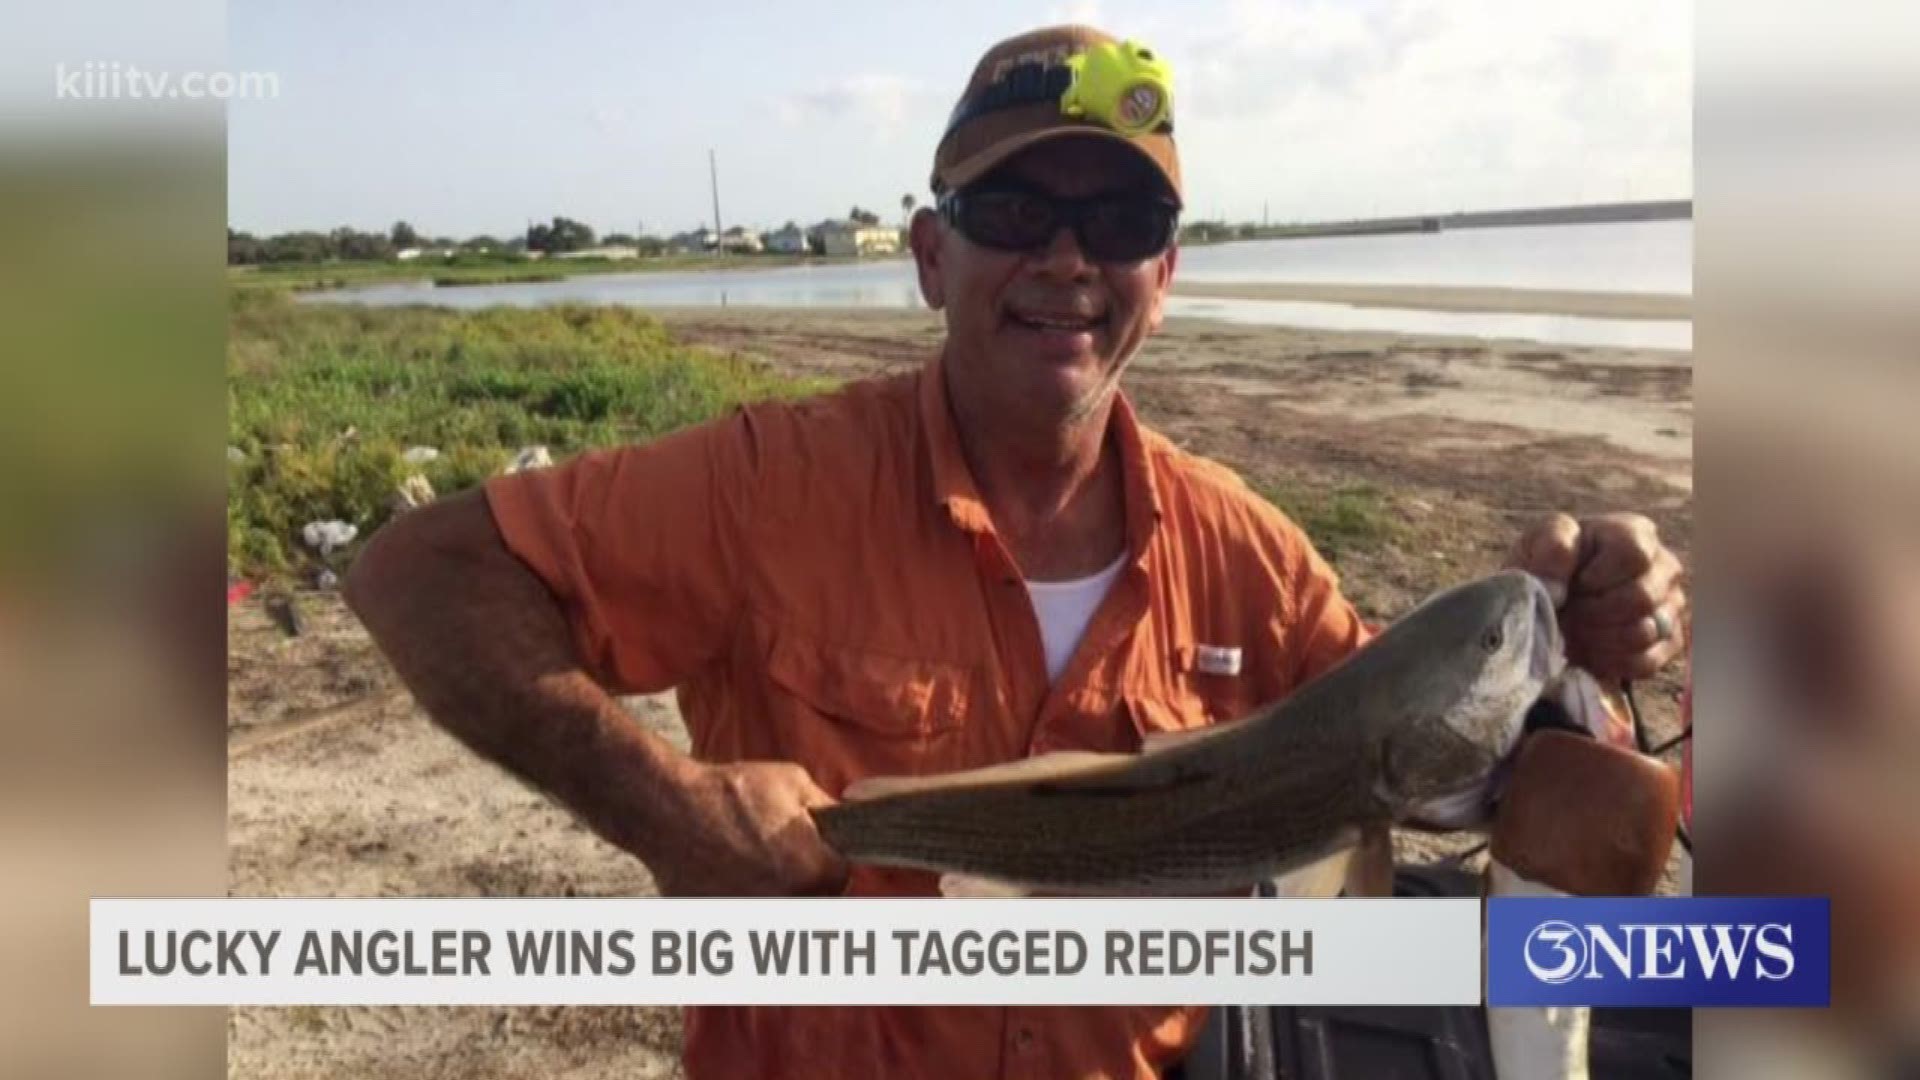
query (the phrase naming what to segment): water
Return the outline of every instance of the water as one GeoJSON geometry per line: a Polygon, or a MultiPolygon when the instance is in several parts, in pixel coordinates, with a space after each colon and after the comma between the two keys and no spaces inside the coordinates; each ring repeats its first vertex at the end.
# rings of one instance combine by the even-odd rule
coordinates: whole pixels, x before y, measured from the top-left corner
{"type": "Polygon", "coordinates": [[[1515,339],[1556,344],[1676,350],[1692,349],[1692,323],[1687,320],[1647,320],[1607,319],[1546,314],[1452,312],[1365,307],[1317,302],[1254,301],[1169,297],[1167,309],[1170,316],[1206,318],[1258,325],[1281,325],[1310,329],[1374,331],[1500,339],[1515,339]]]}
{"type": "Polygon", "coordinates": [[[1693,228],[1689,220],[1528,227],[1467,229],[1438,232],[1240,242],[1182,250],[1177,275],[1195,281],[1409,284],[1691,295],[1693,228]]]}
{"type": "MultiPolygon", "coordinates": [[[[1178,278],[1193,281],[1412,284],[1690,294],[1693,231],[1689,221],[1466,230],[1425,234],[1248,242],[1189,248],[1181,251],[1178,278]]],[[[309,301],[384,305],[426,303],[458,308],[569,303],[651,306],[728,306],[917,309],[923,307],[910,260],[896,260],[758,270],[592,275],[547,282],[437,288],[426,282],[373,285],[306,295],[309,301]]],[[[1530,314],[1441,312],[1322,303],[1172,298],[1168,313],[1266,325],[1522,339],[1566,344],[1691,349],[1692,325],[1688,320],[1618,320],[1530,314]]]]}
{"type": "Polygon", "coordinates": [[[680,306],[842,307],[908,309],[923,308],[911,262],[900,258],[852,263],[741,270],[583,275],[556,281],[436,288],[429,282],[391,283],[305,294],[309,300],[387,305],[422,303],[465,309],[496,305],[539,306],[563,303],[680,306]]]}

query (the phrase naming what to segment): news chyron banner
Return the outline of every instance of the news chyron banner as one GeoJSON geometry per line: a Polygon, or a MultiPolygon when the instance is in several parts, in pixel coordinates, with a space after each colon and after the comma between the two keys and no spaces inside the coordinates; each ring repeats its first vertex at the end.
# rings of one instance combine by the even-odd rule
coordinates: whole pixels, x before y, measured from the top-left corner
{"type": "Polygon", "coordinates": [[[1476,1004],[1482,995],[1482,909],[1479,899],[1262,900],[1258,899],[381,899],[96,899],[91,902],[91,1001],[98,1005],[597,1005],[758,1004],[824,1005],[1476,1004]]]}
{"type": "Polygon", "coordinates": [[[1495,898],[1489,901],[1487,935],[1488,1003],[1495,1006],[1774,1007],[1824,1007],[1830,1004],[1830,904],[1827,898],[1495,898]]]}

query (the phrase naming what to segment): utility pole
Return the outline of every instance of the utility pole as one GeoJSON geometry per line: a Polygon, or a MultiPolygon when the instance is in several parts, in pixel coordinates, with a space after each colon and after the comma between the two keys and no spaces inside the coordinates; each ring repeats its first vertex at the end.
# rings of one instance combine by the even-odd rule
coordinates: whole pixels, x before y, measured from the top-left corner
{"type": "Polygon", "coordinates": [[[714,150],[710,149],[709,153],[710,167],[710,180],[712,193],[714,220],[714,229],[716,237],[716,254],[724,256],[724,231],[721,224],[720,209],[717,182],[717,166],[714,150]]]}

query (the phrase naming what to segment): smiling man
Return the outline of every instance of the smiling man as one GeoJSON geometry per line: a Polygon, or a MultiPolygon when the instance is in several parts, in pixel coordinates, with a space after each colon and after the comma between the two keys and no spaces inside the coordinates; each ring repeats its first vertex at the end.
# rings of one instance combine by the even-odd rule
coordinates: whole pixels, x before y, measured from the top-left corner
{"type": "MultiPolygon", "coordinates": [[[[643,446],[585,455],[557,469],[520,473],[402,518],[377,535],[348,578],[348,598],[428,712],[473,748],[549,792],[650,868],[663,892],[678,895],[930,895],[931,875],[850,867],[818,836],[809,813],[863,777],[951,772],[1063,749],[1134,750],[1146,735],[1227,721],[1286,694],[1359,648],[1368,633],[1307,536],[1226,470],[1182,452],[1141,425],[1118,385],[1129,360],[1159,326],[1178,255],[1173,242],[1182,185],[1164,91],[1133,86],[1105,107],[1078,97],[1087,56],[1113,39],[1084,27],[1041,30],[995,45],[978,64],[934,156],[937,208],[913,219],[912,244],[923,295],[946,319],[945,345],[920,369],[793,404],[765,404],[643,446]],[[694,750],[689,758],[633,724],[611,694],[677,689],[694,750]]],[[[1177,1008],[700,1008],[688,1010],[685,1056],[691,1076],[1151,1076],[1186,1052],[1202,1010],[1177,1008]]],[[[1673,656],[1684,603],[1676,562],[1642,517],[1557,518],[1521,536],[1515,561],[1567,590],[1562,622],[1571,655],[1602,677],[1649,674],[1673,656]]]]}

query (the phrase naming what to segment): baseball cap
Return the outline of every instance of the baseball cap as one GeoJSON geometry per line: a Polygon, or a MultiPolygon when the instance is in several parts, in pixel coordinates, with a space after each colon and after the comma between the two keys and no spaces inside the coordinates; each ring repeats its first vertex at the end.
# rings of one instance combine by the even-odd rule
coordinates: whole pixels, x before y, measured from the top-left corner
{"type": "Polygon", "coordinates": [[[1017,153],[1046,140],[1066,136],[1106,138],[1122,143],[1148,159],[1177,201],[1181,198],[1180,168],[1172,131],[1170,89],[1165,80],[1124,87],[1116,108],[1102,119],[1098,108],[1068,110],[1062,96],[1083,70],[1068,62],[1071,56],[1101,52],[1139,62],[1160,63],[1151,51],[1088,26],[1069,25],[1038,29],[996,43],[979,59],[936,150],[931,185],[936,195],[961,188],[977,180],[1017,153]],[[1144,129],[1126,124],[1126,119],[1147,119],[1144,129]]]}

